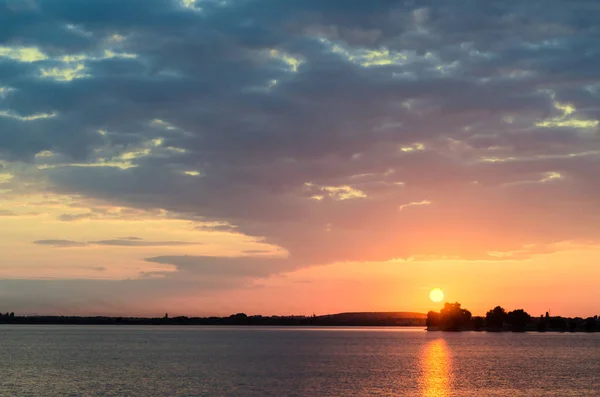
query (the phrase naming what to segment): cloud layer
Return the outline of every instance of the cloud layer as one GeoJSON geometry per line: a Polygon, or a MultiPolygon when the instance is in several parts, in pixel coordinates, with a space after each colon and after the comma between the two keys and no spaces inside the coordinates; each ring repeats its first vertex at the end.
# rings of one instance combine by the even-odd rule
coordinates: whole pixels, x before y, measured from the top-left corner
{"type": "MultiPolygon", "coordinates": [[[[216,222],[214,228],[258,237],[290,254],[275,265],[258,257],[246,265],[208,256],[186,257],[176,252],[177,241],[106,240],[87,243],[108,246],[173,246],[173,255],[150,257],[153,262],[173,265],[181,273],[213,267],[225,274],[260,277],[300,267],[348,261],[384,261],[397,258],[515,259],[546,252],[559,242],[595,243],[600,238],[600,143],[599,139],[600,95],[599,6],[596,1],[451,2],[267,0],[219,1],[162,1],[109,0],[96,2],[31,0],[0,2],[0,187],[11,193],[43,189],[144,211],[170,211],[192,221],[216,222]]],[[[106,213],[63,213],[61,221],[94,221],[106,213]]],[[[37,244],[70,247],[85,244],[50,236],[37,244]]],[[[0,216],[13,213],[0,209],[0,216]]]]}

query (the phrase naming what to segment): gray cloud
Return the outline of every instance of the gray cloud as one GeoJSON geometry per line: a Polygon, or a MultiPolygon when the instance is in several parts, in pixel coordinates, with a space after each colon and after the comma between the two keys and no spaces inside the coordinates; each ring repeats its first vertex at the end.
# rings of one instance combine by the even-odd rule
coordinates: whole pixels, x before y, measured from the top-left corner
{"type": "Polygon", "coordinates": [[[80,247],[85,246],[88,244],[84,242],[78,242],[70,240],[51,239],[49,240],[40,240],[34,241],[34,244],[39,245],[45,245],[55,247],[80,247]]]}
{"type": "Polygon", "coordinates": [[[243,253],[246,254],[250,255],[251,254],[267,254],[272,252],[268,250],[254,249],[252,250],[244,250],[243,253]]]}
{"type": "Polygon", "coordinates": [[[120,239],[112,239],[114,240],[109,240],[91,241],[87,244],[96,245],[118,246],[133,247],[138,247],[161,246],[175,246],[196,245],[203,244],[199,242],[166,241],[146,241],[142,240],[120,239]]]}
{"type": "Polygon", "coordinates": [[[235,278],[260,277],[260,278],[290,270],[289,262],[279,258],[234,257],[192,256],[158,256],[160,257],[147,258],[146,261],[156,263],[174,265],[178,271],[192,276],[201,277],[215,277],[228,279],[235,278]]]}
{"type": "Polygon", "coordinates": [[[99,246],[140,247],[176,246],[197,245],[203,244],[199,242],[167,241],[147,241],[137,238],[128,237],[130,238],[81,242],[66,240],[54,239],[34,241],[34,244],[41,245],[46,245],[56,247],[68,247],[99,246]]]}
{"type": "Polygon", "coordinates": [[[85,213],[83,214],[62,214],[58,216],[58,219],[65,222],[69,222],[88,219],[92,219],[95,218],[95,215],[90,213],[85,213]]]}
{"type": "MultiPolygon", "coordinates": [[[[513,227],[478,220],[483,212],[530,210],[529,202],[520,202],[505,183],[544,178],[542,173],[558,171],[562,160],[541,162],[536,157],[599,149],[597,128],[539,127],[536,122],[564,116],[555,103],[568,100],[577,110],[571,117],[598,118],[597,91],[588,89],[597,76],[584,65],[597,63],[593,55],[582,56],[593,45],[595,34],[586,14],[597,9],[592,2],[581,2],[585,13],[557,1],[549,8],[577,13],[582,19],[576,24],[561,13],[539,14],[539,2],[509,6],[468,3],[469,14],[438,1],[416,6],[393,1],[367,5],[363,2],[345,3],[343,19],[337,7],[316,2],[286,2],[258,1],[226,6],[203,2],[201,13],[190,12],[173,3],[154,2],[144,11],[128,2],[109,2],[94,16],[78,7],[41,2],[39,8],[51,26],[59,15],[87,34],[87,53],[98,53],[110,35],[118,32],[124,38],[114,51],[136,53],[137,59],[112,58],[85,62],[91,77],[65,82],[22,80],[5,100],[19,114],[58,112],[59,118],[30,122],[10,121],[17,134],[11,142],[11,154],[48,149],[76,159],[98,160],[93,153],[117,155],[135,150],[162,136],[162,147],[186,148],[184,153],[152,148],[148,156],[131,159],[135,169],[63,167],[46,170],[57,191],[80,193],[141,208],[166,208],[236,225],[236,230],[268,238],[309,262],[351,259],[369,259],[420,254],[413,230],[425,224],[435,231],[441,218],[490,230],[489,249],[503,249],[502,237],[513,227]],[[368,198],[359,202],[311,201],[302,188],[307,181],[324,186],[347,185],[362,189],[368,198]],[[373,236],[390,243],[375,256],[336,247],[373,236]],[[399,206],[424,199],[437,203],[425,215],[396,214],[399,206]],[[528,157],[510,172],[504,163],[480,163],[481,157],[528,157]],[[453,214],[462,206],[447,194],[451,188],[464,201],[482,202],[458,217],[453,214]],[[402,153],[399,149],[417,143],[423,144],[426,150],[402,153]],[[31,137],[43,125],[47,140],[31,137]],[[108,10],[119,17],[99,23],[108,10]],[[191,168],[203,176],[194,178],[182,173],[191,168]],[[370,173],[360,184],[351,176],[370,173]],[[398,233],[407,244],[392,243],[398,233]],[[151,124],[152,119],[164,120],[164,124],[151,124]],[[286,64],[292,56],[299,65],[286,64]],[[109,132],[102,137],[96,131],[101,129],[109,132]]],[[[49,54],[75,52],[67,40],[61,51],[31,37],[30,41],[49,54]]],[[[545,185],[532,185],[531,202],[544,199],[545,185]]],[[[576,185],[590,183],[580,172],[570,170],[576,185]]],[[[434,236],[449,241],[442,246],[456,246],[453,236],[434,236]]],[[[85,215],[63,215],[62,220],[76,220],[85,215]]],[[[514,223],[514,230],[527,230],[520,220],[514,223]]],[[[544,218],[526,222],[544,224],[544,218]]]]}

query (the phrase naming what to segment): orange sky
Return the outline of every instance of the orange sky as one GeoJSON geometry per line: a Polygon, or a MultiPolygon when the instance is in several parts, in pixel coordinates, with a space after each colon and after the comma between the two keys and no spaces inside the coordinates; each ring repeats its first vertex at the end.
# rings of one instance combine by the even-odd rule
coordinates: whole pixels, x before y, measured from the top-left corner
{"type": "MultiPolygon", "coordinates": [[[[52,291],[21,291],[20,295],[40,295],[40,302],[26,304],[24,309],[32,313],[49,311],[54,307],[68,313],[144,314],[153,315],[165,311],[175,314],[227,314],[235,312],[270,314],[320,314],[348,311],[414,311],[425,312],[442,306],[429,300],[429,290],[438,287],[444,290],[447,301],[459,301],[476,315],[482,315],[496,304],[510,309],[523,308],[535,316],[549,310],[557,315],[584,316],[596,313],[600,292],[596,285],[600,272],[596,264],[600,249],[593,245],[557,244],[552,252],[516,260],[474,260],[411,258],[377,262],[342,262],[301,268],[256,278],[246,277],[231,285],[207,291],[201,282],[197,288],[178,290],[178,280],[169,280],[169,274],[178,270],[172,266],[148,262],[143,259],[175,253],[179,255],[248,256],[244,250],[264,250],[264,256],[286,256],[274,247],[236,233],[195,230],[195,223],[170,218],[164,214],[137,213],[130,219],[122,215],[70,222],[56,220],[57,215],[85,213],[90,209],[68,205],[77,201],[65,196],[48,195],[44,198],[34,195],[20,200],[2,200],[2,208],[15,212],[13,216],[0,217],[0,272],[5,284],[41,279],[50,284],[56,279],[85,284],[85,280],[102,280],[109,283],[119,280],[153,277],[174,285],[166,296],[158,296],[150,291],[142,290],[119,300],[119,304],[103,305],[110,297],[103,297],[102,289],[85,296],[86,292],[76,289],[73,296],[52,297],[52,291]],[[122,236],[136,235],[140,240],[157,246],[134,246],[86,245],[61,247],[59,241],[49,245],[33,244],[57,235],[73,242],[109,241],[122,236]],[[70,299],[81,299],[90,300],[90,306],[73,306],[70,299]],[[192,245],[160,246],[161,242],[188,242],[192,245]],[[46,301],[57,301],[48,307],[46,301]],[[156,272],[152,277],[144,274],[156,272]]],[[[109,207],[117,214],[126,209],[109,207]]],[[[19,296],[12,298],[19,305],[19,296]]]]}

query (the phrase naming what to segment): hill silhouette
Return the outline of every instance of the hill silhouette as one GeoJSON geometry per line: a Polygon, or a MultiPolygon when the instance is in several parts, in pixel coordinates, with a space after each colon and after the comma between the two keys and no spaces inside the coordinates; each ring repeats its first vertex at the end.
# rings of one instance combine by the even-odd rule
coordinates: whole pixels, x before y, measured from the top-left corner
{"type": "Polygon", "coordinates": [[[422,313],[408,312],[348,312],[344,313],[325,315],[316,317],[317,321],[348,325],[386,325],[390,326],[399,325],[422,325],[428,316],[422,313]]]}

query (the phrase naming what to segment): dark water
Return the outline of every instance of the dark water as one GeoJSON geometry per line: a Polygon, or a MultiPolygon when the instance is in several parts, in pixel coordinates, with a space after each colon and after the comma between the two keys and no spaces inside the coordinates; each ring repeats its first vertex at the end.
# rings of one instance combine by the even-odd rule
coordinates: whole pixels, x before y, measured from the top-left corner
{"type": "Polygon", "coordinates": [[[443,396],[600,396],[600,334],[497,334],[475,333],[445,334],[403,329],[326,329],[218,328],[52,326],[12,326],[0,325],[0,396],[443,396]]]}

